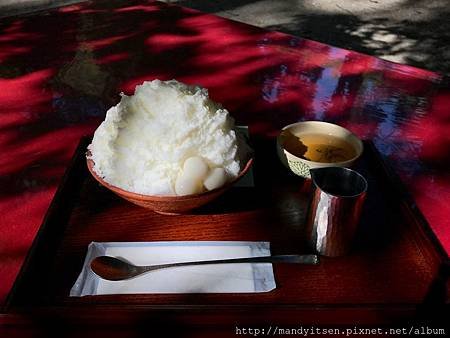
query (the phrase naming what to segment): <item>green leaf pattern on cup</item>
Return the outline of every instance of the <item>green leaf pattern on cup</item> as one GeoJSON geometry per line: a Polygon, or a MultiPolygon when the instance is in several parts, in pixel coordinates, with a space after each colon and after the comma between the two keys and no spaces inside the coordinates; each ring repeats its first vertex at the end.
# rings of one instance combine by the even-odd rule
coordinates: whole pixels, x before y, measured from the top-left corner
{"type": "Polygon", "coordinates": [[[310,178],[310,167],[306,164],[302,162],[288,159],[288,162],[289,166],[293,173],[294,173],[299,176],[307,178],[310,178]]]}

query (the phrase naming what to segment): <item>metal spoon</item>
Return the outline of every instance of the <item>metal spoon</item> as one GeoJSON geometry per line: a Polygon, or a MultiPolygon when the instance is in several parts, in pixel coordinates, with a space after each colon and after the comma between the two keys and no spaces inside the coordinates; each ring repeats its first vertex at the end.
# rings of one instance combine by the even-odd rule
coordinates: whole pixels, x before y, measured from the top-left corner
{"type": "Polygon", "coordinates": [[[92,271],[100,277],[107,280],[116,281],[132,278],[147,272],[166,268],[193,265],[219,264],[232,263],[295,263],[316,265],[319,261],[317,255],[277,255],[273,256],[268,256],[226,259],[184,262],[144,266],[136,266],[117,257],[105,256],[96,257],[90,264],[92,271]]]}

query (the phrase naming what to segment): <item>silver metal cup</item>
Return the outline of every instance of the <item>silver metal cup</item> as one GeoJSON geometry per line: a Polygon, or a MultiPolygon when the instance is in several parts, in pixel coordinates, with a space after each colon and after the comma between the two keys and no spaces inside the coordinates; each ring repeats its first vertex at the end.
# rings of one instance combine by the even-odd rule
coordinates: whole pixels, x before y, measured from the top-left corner
{"type": "Polygon", "coordinates": [[[313,250],[322,255],[327,256],[340,256],[346,254],[349,250],[357,228],[366,194],[368,184],[365,178],[355,171],[347,168],[337,167],[329,167],[325,168],[311,169],[311,174],[313,189],[306,224],[306,233],[307,239],[313,250]]]}

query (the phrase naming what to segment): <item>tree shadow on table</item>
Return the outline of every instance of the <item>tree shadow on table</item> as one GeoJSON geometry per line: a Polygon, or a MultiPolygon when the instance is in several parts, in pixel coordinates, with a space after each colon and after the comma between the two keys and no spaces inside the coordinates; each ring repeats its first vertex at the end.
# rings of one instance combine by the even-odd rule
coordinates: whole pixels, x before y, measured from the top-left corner
{"type": "Polygon", "coordinates": [[[431,2],[423,0],[418,1],[406,0],[389,4],[380,4],[375,0],[365,4],[361,4],[355,9],[350,5],[348,10],[344,5],[321,2],[312,5],[308,3],[296,1],[286,1],[280,2],[272,1],[244,0],[207,2],[195,0],[182,0],[178,1],[168,0],[170,2],[207,12],[219,14],[229,18],[265,28],[291,34],[325,43],[330,45],[352,50],[435,71],[445,74],[450,74],[450,55],[447,47],[450,41],[450,23],[448,19],[450,8],[445,0],[440,0],[431,2]]]}

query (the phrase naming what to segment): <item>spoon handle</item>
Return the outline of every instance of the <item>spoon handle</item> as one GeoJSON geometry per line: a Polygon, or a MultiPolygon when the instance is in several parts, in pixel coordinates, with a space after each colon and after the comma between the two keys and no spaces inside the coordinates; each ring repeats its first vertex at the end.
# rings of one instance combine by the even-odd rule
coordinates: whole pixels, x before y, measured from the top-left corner
{"type": "Polygon", "coordinates": [[[275,255],[273,256],[268,256],[252,257],[240,258],[226,259],[210,260],[198,261],[184,262],[163,264],[159,265],[147,266],[140,266],[145,271],[149,271],[166,268],[173,267],[185,266],[198,265],[217,264],[236,263],[287,263],[308,264],[315,265],[319,263],[318,255],[275,255]]]}

